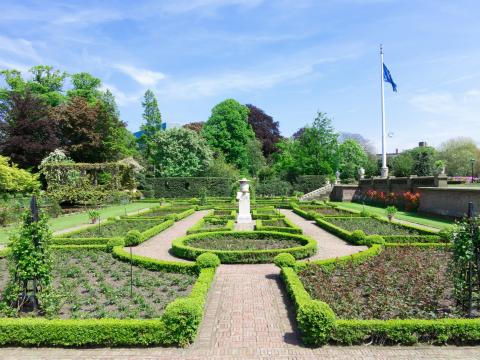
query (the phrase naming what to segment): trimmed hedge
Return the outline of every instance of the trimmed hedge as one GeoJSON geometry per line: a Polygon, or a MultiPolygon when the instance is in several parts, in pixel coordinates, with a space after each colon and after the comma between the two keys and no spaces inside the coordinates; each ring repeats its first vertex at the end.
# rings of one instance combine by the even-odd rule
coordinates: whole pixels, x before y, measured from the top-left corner
{"type": "Polygon", "coordinates": [[[209,196],[230,196],[231,194],[232,185],[235,181],[234,179],[213,177],[164,177],[162,178],[147,178],[146,181],[147,187],[153,189],[156,198],[183,198],[200,197],[205,190],[209,196]]]}
{"type": "Polygon", "coordinates": [[[211,217],[204,217],[197,222],[194,226],[187,230],[188,235],[197,233],[208,232],[229,231],[233,231],[235,224],[234,220],[230,220],[225,218],[211,217]],[[202,228],[209,222],[219,224],[224,226],[216,228],[202,228]]]}
{"type": "Polygon", "coordinates": [[[316,253],[317,247],[315,240],[302,235],[275,232],[259,231],[241,231],[237,232],[233,231],[231,232],[217,232],[203,233],[190,235],[174,240],[172,244],[172,252],[177,256],[188,259],[195,259],[201,254],[208,252],[215,254],[219,257],[222,263],[265,263],[272,262],[275,256],[281,253],[287,253],[292,254],[296,259],[308,257],[316,253]],[[289,248],[262,250],[217,250],[197,248],[188,245],[188,241],[201,238],[221,238],[226,236],[241,238],[273,238],[284,239],[286,238],[293,239],[299,242],[299,246],[289,248]]]}
{"type": "Polygon", "coordinates": [[[267,231],[286,232],[296,234],[301,234],[303,233],[302,229],[298,227],[289,220],[289,219],[285,217],[283,218],[276,218],[260,220],[256,220],[255,230],[260,231],[267,231]],[[283,221],[285,225],[286,226],[276,226],[266,225],[264,224],[271,220],[278,221],[283,221]]]}
{"type": "Polygon", "coordinates": [[[252,215],[253,220],[264,219],[281,218],[285,217],[284,215],[277,210],[272,207],[273,208],[256,208],[251,211],[252,215]]]}

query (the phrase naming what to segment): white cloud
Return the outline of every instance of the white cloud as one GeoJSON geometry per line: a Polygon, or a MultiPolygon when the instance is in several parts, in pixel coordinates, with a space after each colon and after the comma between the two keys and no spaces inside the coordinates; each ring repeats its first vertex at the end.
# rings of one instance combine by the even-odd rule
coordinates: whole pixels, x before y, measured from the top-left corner
{"type": "Polygon", "coordinates": [[[123,64],[114,65],[114,68],[120,71],[129,76],[140,84],[144,86],[154,86],[161,80],[165,78],[164,74],[160,72],[150,71],[152,70],[138,68],[131,65],[123,64]]]}
{"type": "Polygon", "coordinates": [[[130,95],[125,93],[121,90],[116,87],[115,85],[104,83],[101,88],[102,91],[110,90],[114,96],[117,104],[120,106],[124,106],[133,103],[138,102],[141,97],[141,94],[132,94],[130,95]]]}
{"type": "Polygon", "coordinates": [[[10,38],[0,35],[0,51],[15,55],[19,57],[30,59],[37,62],[41,62],[41,58],[36,51],[33,46],[31,42],[25,39],[20,38],[16,39],[10,38]]]}

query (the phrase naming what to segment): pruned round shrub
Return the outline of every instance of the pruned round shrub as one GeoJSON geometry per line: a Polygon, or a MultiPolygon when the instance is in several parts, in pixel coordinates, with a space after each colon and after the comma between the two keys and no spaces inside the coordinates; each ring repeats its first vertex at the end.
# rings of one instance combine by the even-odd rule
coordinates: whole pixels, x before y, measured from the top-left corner
{"type": "Polygon", "coordinates": [[[196,258],[196,265],[200,268],[215,268],[219,266],[220,264],[220,260],[218,256],[212,253],[207,252],[200,255],[196,258]]]}
{"type": "Polygon", "coordinates": [[[201,303],[197,299],[183,298],[179,298],[168,304],[162,317],[162,318],[168,331],[165,340],[165,345],[178,345],[184,347],[191,343],[195,337],[199,325],[201,320],[203,311],[201,303]]]}
{"type": "Polygon", "coordinates": [[[295,265],[296,261],[295,257],[292,255],[288,253],[281,253],[276,256],[275,255],[274,261],[275,265],[281,268],[282,267],[292,267],[295,265]]]}
{"type": "Polygon", "coordinates": [[[370,235],[366,237],[364,241],[364,244],[368,246],[372,246],[374,244],[381,244],[381,245],[385,244],[385,240],[382,236],[378,235],[370,235]]]}
{"type": "Polygon", "coordinates": [[[356,230],[352,232],[350,238],[353,243],[357,245],[363,245],[365,242],[367,236],[364,231],[360,230],[356,230]]]}
{"type": "Polygon", "coordinates": [[[142,236],[139,230],[131,230],[129,231],[128,231],[125,237],[125,246],[135,246],[141,243],[142,237],[142,236]]]}
{"type": "Polygon", "coordinates": [[[335,323],[335,314],[328,304],[318,300],[310,300],[299,306],[297,316],[298,327],[302,334],[302,340],[306,345],[315,346],[320,346],[325,344],[329,339],[335,323]]]}
{"type": "Polygon", "coordinates": [[[111,252],[115,246],[125,246],[125,244],[124,239],[116,237],[114,238],[109,239],[106,245],[106,248],[107,252],[111,252]]]}

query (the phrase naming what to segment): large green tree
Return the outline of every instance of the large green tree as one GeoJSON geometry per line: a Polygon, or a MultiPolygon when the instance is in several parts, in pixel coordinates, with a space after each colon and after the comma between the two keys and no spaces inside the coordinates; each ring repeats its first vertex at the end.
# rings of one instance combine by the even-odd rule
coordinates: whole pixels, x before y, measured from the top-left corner
{"type": "Polygon", "coordinates": [[[475,159],[478,164],[480,161],[480,157],[477,159],[478,149],[474,139],[463,137],[451,139],[442,143],[438,149],[437,158],[444,161],[446,164],[446,171],[449,176],[467,176],[471,175],[471,159],[475,159]]]}
{"type": "Polygon", "coordinates": [[[102,95],[101,90],[100,92],[101,80],[95,77],[88,73],[83,72],[71,75],[71,79],[73,87],[72,89],[67,91],[67,95],[69,98],[80,97],[84,98],[88,103],[92,105],[99,101],[102,95]]]}
{"type": "Polygon", "coordinates": [[[150,164],[155,167],[155,173],[160,176],[198,176],[204,173],[207,169],[212,160],[212,153],[205,141],[200,135],[191,130],[183,128],[174,128],[168,130],[159,132],[155,134],[152,140],[152,154],[150,160],[150,164]]]}
{"type": "Polygon", "coordinates": [[[153,91],[149,89],[145,92],[144,97],[142,104],[144,110],[142,116],[145,122],[141,125],[140,129],[142,132],[142,134],[138,140],[138,144],[141,151],[147,159],[151,157],[152,153],[152,148],[154,145],[153,140],[156,135],[162,131],[162,120],[158,105],[157,100],[153,91]]]}
{"type": "Polygon", "coordinates": [[[249,167],[249,155],[247,149],[248,142],[256,136],[248,122],[248,108],[233,99],[228,99],[214,106],[210,117],[203,127],[201,133],[211,148],[216,151],[222,152],[227,162],[234,165],[243,172],[247,172],[249,167]]]}
{"type": "Polygon", "coordinates": [[[352,139],[348,139],[341,143],[338,148],[339,170],[341,174],[341,179],[352,179],[358,177],[358,169],[361,167],[365,168],[368,162],[368,157],[363,147],[356,141],[352,139]]]}

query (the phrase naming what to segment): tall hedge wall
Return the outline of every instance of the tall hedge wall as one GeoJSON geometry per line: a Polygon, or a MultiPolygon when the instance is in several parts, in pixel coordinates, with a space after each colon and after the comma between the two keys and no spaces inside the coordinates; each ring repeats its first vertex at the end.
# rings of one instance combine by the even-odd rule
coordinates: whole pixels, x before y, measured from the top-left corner
{"type": "Polygon", "coordinates": [[[154,192],[154,196],[157,198],[183,198],[200,197],[205,190],[207,196],[231,196],[232,183],[236,181],[234,179],[214,177],[165,177],[161,178],[146,178],[146,187],[151,188],[154,192]]]}
{"type": "Polygon", "coordinates": [[[300,175],[302,176],[297,176],[296,180],[293,184],[293,191],[300,191],[304,193],[307,193],[317,189],[325,185],[328,176],[320,175],[300,175]]]}

